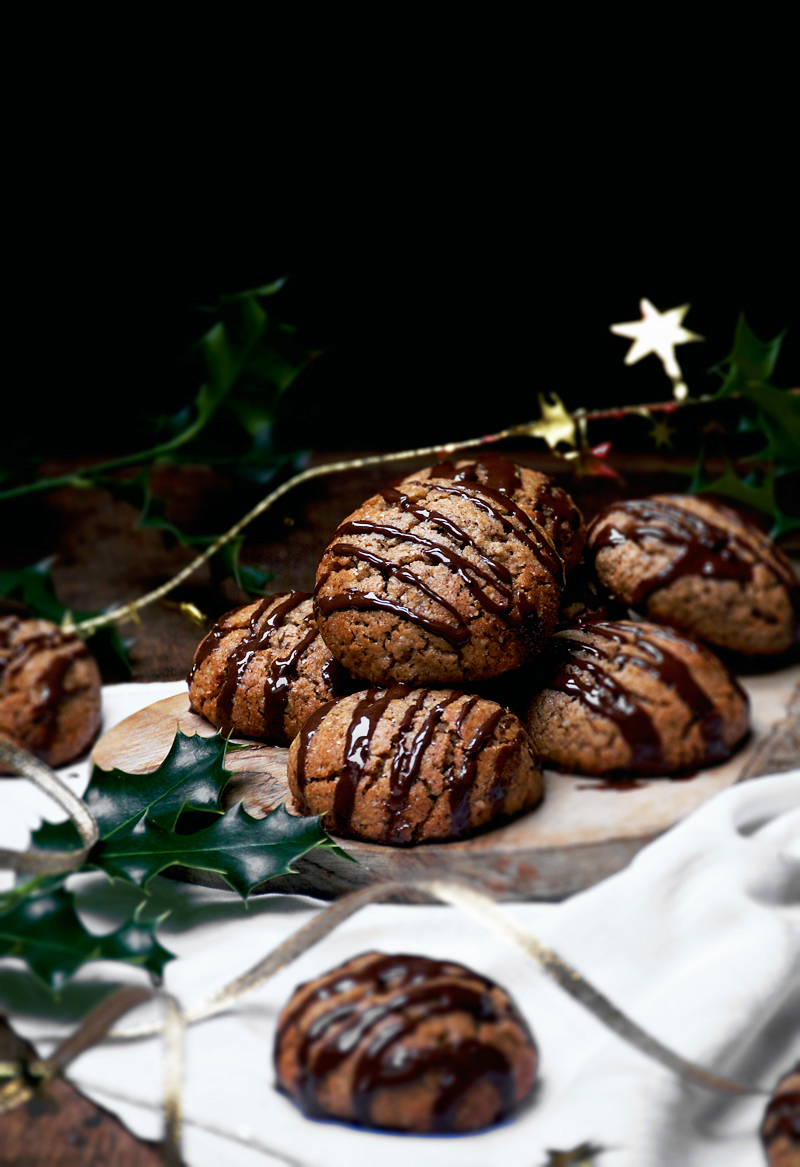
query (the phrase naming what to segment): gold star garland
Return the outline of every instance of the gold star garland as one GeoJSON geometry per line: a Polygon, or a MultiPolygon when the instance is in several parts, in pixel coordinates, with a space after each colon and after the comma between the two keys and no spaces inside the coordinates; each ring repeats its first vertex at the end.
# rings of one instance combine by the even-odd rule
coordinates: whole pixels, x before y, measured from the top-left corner
{"type": "MultiPolygon", "coordinates": [[[[586,473],[586,466],[595,463],[609,451],[596,447],[594,453],[588,448],[587,425],[589,421],[620,418],[641,414],[643,410],[670,413],[678,407],[676,402],[667,402],[594,411],[578,410],[570,414],[557,394],[551,392],[549,402],[542,394],[538,395],[543,417],[537,420],[513,426],[495,433],[462,441],[334,462],[308,469],[294,476],[264,498],[226,532],[167,582],[138,599],[115,608],[101,615],[76,623],[67,611],[61,626],[63,631],[87,638],[103,627],[128,621],[140,622],[139,613],[142,609],[166,597],[207,561],[286,494],[302,483],[331,474],[401,461],[431,458],[448,458],[459,451],[491,445],[509,438],[534,437],[543,439],[550,449],[566,460],[574,462],[577,474],[586,473]],[[572,448],[565,451],[559,448],[565,445],[572,448]]],[[[182,613],[197,622],[197,611],[193,605],[179,604],[182,613]]]]}

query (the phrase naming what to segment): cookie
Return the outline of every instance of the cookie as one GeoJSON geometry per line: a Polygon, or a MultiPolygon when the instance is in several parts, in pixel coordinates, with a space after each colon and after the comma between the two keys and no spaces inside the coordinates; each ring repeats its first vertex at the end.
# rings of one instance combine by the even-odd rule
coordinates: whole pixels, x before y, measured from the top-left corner
{"type": "Polygon", "coordinates": [[[0,734],[12,743],[29,751],[52,767],[62,766],[84,753],[99,730],[101,678],[97,664],[81,638],[63,633],[54,623],[39,619],[25,619],[9,615],[0,617],[0,734]]]}
{"type": "Polygon", "coordinates": [[[527,1024],[508,995],[492,981],[458,964],[407,955],[389,956],[370,951],[299,987],[281,1014],[275,1046],[275,1062],[278,1084],[308,1116],[337,1118],[371,1127],[418,1132],[462,1132],[483,1128],[508,1116],[533,1090],[538,1054],[527,1024]]]}
{"type": "Polygon", "coordinates": [[[770,1167],[800,1167],[800,1062],[779,1083],[766,1110],[760,1133],[770,1167]]]}
{"type": "Polygon", "coordinates": [[[427,481],[432,478],[481,485],[506,494],[535,521],[555,546],[564,562],[567,573],[579,563],[586,536],[586,528],[580,511],[567,492],[555,484],[552,478],[496,454],[486,454],[476,460],[444,461],[406,476],[399,485],[403,486],[413,481],[427,481]]]}
{"type": "Polygon", "coordinates": [[[649,623],[598,621],[556,633],[536,669],[539,687],[524,717],[537,753],[549,766],[594,776],[620,772],[645,776],[664,774],[719,763],[729,756],[748,730],[748,698],[725,667],[709,650],[665,627],[649,623]]]}
{"type": "Polygon", "coordinates": [[[721,648],[750,657],[783,653],[793,645],[797,630],[797,580],[789,561],[758,528],[729,508],[696,496],[664,495],[612,504],[593,521],[587,543],[600,583],[619,599],[657,621],[667,623],[721,648]]]}
{"type": "Polygon", "coordinates": [[[314,602],[320,633],[333,654],[353,675],[377,685],[398,682],[414,685],[471,683],[516,668],[537,653],[555,625],[564,579],[564,564],[549,537],[508,494],[477,482],[464,483],[438,478],[388,488],[375,495],[342,523],[324,554],[317,574],[314,602]]]}
{"type": "Polygon", "coordinates": [[[347,690],[348,680],[318,634],[309,593],[295,591],[270,596],[223,615],[198,647],[188,682],[191,707],[223,732],[287,746],[313,711],[347,690]]]}
{"type": "Polygon", "coordinates": [[[459,838],[537,805],[542,795],[542,780],[528,735],[517,717],[491,701],[455,690],[411,689],[400,685],[348,696],[321,709],[309,719],[290,749],[287,780],[301,814],[323,816],[323,826],[336,833],[393,845],[459,838]]]}

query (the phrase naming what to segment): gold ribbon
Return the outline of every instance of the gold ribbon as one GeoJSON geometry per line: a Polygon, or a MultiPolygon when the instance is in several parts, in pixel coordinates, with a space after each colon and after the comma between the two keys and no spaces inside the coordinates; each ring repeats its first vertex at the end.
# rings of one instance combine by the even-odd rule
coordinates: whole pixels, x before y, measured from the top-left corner
{"type": "MultiPolygon", "coordinates": [[[[397,892],[422,891],[463,911],[521,951],[611,1030],[640,1051],[684,1078],[706,1088],[729,1094],[768,1094],[766,1090],[746,1086],[719,1076],[683,1058],[655,1039],[630,1019],[565,961],[524,929],[488,896],[463,883],[437,880],[430,881],[376,884],[345,896],[320,913],[247,972],[210,997],[185,1011],[184,1024],[194,1024],[223,1011],[246,994],[261,985],[321,940],[343,921],[365,906],[397,892]]],[[[153,1035],[165,1030],[162,1022],[111,1031],[112,1038],[131,1039],[153,1035]]]]}
{"type": "Polygon", "coordinates": [[[98,826],[83,800],[73,793],[51,768],[25,750],[0,737],[0,759],[17,773],[0,775],[4,778],[26,777],[62,807],[68,814],[80,834],[83,846],[79,849],[64,851],[31,849],[25,852],[17,852],[0,848],[0,868],[39,874],[57,874],[75,870],[83,864],[90,849],[97,842],[99,835],[98,826]]]}

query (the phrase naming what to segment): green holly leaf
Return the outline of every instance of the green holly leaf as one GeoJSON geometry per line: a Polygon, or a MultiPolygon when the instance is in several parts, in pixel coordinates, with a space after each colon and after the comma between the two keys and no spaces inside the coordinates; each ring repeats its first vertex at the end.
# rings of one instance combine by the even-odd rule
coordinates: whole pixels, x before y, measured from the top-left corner
{"type": "Polygon", "coordinates": [[[775,367],[785,335],[785,331],[770,341],[761,341],[750,329],[743,315],[740,315],[736,329],[732,351],[722,364],[728,366],[723,384],[715,396],[722,397],[737,393],[746,394],[751,387],[768,383],[775,367]]]}
{"type": "Polygon", "coordinates": [[[210,826],[188,835],[178,835],[143,817],[124,837],[119,833],[95,846],[88,861],[111,875],[141,885],[173,864],[219,873],[231,887],[245,897],[258,885],[275,876],[292,872],[293,862],[313,848],[329,842],[316,817],[291,817],[282,805],[263,819],[252,818],[238,803],[210,826]]]}
{"type": "MultiPolygon", "coordinates": [[[[0,571],[0,597],[15,597],[23,602],[31,616],[48,620],[60,625],[69,611],[56,597],[51,574],[55,558],[53,555],[21,569],[0,571]]],[[[109,657],[121,664],[127,673],[132,671],[128,651],[134,639],[122,638],[116,625],[99,630],[88,642],[97,658],[109,657]]],[[[76,623],[103,614],[98,611],[70,611],[69,615],[76,623]]]]}
{"type": "Polygon", "coordinates": [[[155,929],[159,921],[144,922],[141,918],[141,905],[122,926],[106,936],[94,936],[84,926],[75,908],[74,895],[63,887],[63,878],[45,881],[31,891],[30,884],[23,885],[24,899],[18,896],[10,909],[0,912],[0,956],[16,956],[24,959],[34,973],[57,992],[80,966],[88,961],[102,959],[119,960],[140,965],[159,977],[164,966],[173,956],[155,938],[155,929]]]}
{"type": "Polygon", "coordinates": [[[20,599],[28,608],[33,615],[57,623],[62,620],[66,608],[56,598],[50,572],[56,557],[52,556],[20,569],[0,571],[0,596],[13,596],[20,599]]]}
{"type": "Polygon", "coordinates": [[[773,386],[770,381],[786,333],[782,333],[770,341],[762,341],[753,334],[742,315],[738,322],[732,351],[722,364],[726,367],[723,383],[717,392],[716,397],[738,396],[752,403],[758,410],[757,417],[744,423],[751,430],[760,430],[765,434],[766,446],[752,457],[772,461],[783,469],[800,468],[800,396],[773,386]]]}
{"type": "Polygon", "coordinates": [[[696,478],[691,487],[692,493],[706,493],[711,492],[724,494],[738,501],[773,516],[777,510],[774,486],[775,474],[774,470],[758,477],[753,475],[743,478],[738,475],[730,460],[726,459],[724,473],[713,480],[704,476],[696,478]]]}
{"type": "MultiPolygon", "coordinates": [[[[212,737],[188,736],[178,730],[168,755],[156,770],[148,774],[129,774],[119,769],[105,771],[95,766],[84,798],[100,827],[100,840],[88,855],[86,865],[140,886],[172,864],[217,872],[244,897],[256,886],[276,875],[290,873],[293,861],[320,844],[343,854],[329,839],[316,817],[291,817],[282,805],[264,819],[253,818],[238,805],[224,814],[219,798],[231,774],[224,766],[226,742],[218,733],[212,737]],[[213,818],[212,824],[196,830],[192,812],[200,811],[213,818]]],[[[33,835],[34,844],[43,850],[77,848],[81,844],[72,822],[58,824],[44,823],[33,835]]]]}
{"type": "MultiPolygon", "coordinates": [[[[226,742],[218,733],[211,737],[187,736],[178,729],[168,755],[156,770],[146,774],[129,774],[118,768],[106,771],[95,765],[84,798],[100,829],[100,840],[106,840],[118,835],[126,835],[146,816],[148,821],[167,831],[172,831],[180,814],[188,809],[222,814],[219,797],[231,774],[224,766],[226,742]]],[[[39,846],[39,831],[34,839],[39,846]]]]}

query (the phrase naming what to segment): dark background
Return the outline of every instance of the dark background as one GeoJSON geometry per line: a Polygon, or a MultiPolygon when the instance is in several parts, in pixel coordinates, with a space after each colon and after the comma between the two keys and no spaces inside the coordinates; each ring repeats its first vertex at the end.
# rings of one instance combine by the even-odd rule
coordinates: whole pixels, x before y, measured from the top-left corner
{"type": "Polygon", "coordinates": [[[285,397],[275,436],[286,449],[391,449],[468,437],[538,417],[537,392],[556,390],[570,409],[665,400],[672,390],[655,356],[629,369],[622,364],[629,342],[608,332],[610,323],[638,318],[640,297],[647,296],[661,311],[690,301],[685,326],[705,336],[706,342],[682,346],[677,353],[693,393],[713,392],[719,382],[707,370],[728,353],[740,311],[764,340],[789,329],[774,380],[785,388],[800,381],[796,270],[796,227],[787,219],[767,226],[763,218],[729,225],[710,212],[656,210],[650,219],[632,196],[611,215],[548,204],[505,222],[496,203],[478,233],[456,215],[411,228],[395,205],[392,213],[317,231],[237,221],[228,211],[184,227],[173,238],[163,221],[152,235],[134,215],[51,223],[43,234],[29,237],[12,284],[6,333],[16,369],[8,395],[6,440],[44,456],[110,455],[150,445],[148,419],[180,408],[192,399],[198,385],[185,353],[208,321],[191,310],[218,295],[288,276],[286,288],[270,303],[280,318],[297,326],[302,340],[325,353],[306,370],[285,397]]]}

